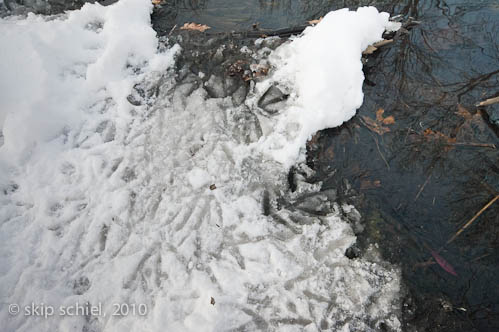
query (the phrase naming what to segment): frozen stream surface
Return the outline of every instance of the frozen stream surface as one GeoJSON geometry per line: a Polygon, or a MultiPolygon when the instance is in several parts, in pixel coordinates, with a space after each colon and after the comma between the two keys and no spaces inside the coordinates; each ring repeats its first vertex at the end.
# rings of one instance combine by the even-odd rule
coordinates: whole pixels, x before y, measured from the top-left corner
{"type": "Polygon", "coordinates": [[[151,3],[141,0],[124,0],[107,7],[88,3],[80,10],[55,17],[35,16],[0,19],[0,123],[2,131],[0,154],[0,319],[3,331],[372,331],[380,329],[400,330],[400,270],[381,260],[375,247],[356,260],[344,256],[362,225],[355,207],[337,203],[335,191],[319,192],[321,185],[309,185],[296,176],[297,190],[290,192],[287,182],[288,168],[294,165],[305,178],[312,171],[303,165],[305,142],[315,131],[347,122],[363,102],[361,50],[380,39],[383,31],[398,28],[373,7],[332,12],[318,25],[272,51],[262,46],[266,41],[258,40],[260,53],[247,48],[240,50],[270,69],[267,77],[251,83],[247,98],[214,97],[212,92],[224,89],[216,76],[199,85],[201,75],[176,69],[175,61],[183,52],[180,46],[158,41],[150,25],[151,3]],[[55,308],[86,303],[103,306],[102,315],[27,317],[23,307],[43,303],[55,308]],[[147,314],[114,315],[114,303],[145,304],[147,314]],[[259,101],[270,88],[285,95],[274,109],[262,109],[259,101]],[[19,304],[22,312],[11,316],[8,304],[19,304]]]}

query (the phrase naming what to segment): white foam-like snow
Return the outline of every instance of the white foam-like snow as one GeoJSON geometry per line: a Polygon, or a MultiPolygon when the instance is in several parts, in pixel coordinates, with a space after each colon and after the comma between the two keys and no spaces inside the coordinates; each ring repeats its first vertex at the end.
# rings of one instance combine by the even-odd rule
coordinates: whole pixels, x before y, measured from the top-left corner
{"type": "MultiPolygon", "coordinates": [[[[379,13],[375,7],[363,7],[354,12],[344,9],[328,13],[316,26],[306,28],[302,35],[277,49],[271,56],[271,62],[277,69],[268,81],[256,85],[261,94],[272,84],[276,83],[291,94],[287,109],[274,119],[272,132],[258,146],[288,167],[295,163],[299,150],[304,148],[306,142],[316,131],[338,126],[353,117],[363,101],[362,85],[364,78],[361,61],[362,53],[369,45],[382,39],[382,33],[386,30],[396,30],[401,24],[390,22],[388,13],[379,13]]],[[[302,152],[300,160],[305,158],[302,152]]]]}
{"type": "MultiPolygon", "coordinates": [[[[273,209],[268,217],[262,214],[262,196],[283,194],[287,175],[284,163],[297,159],[298,145],[319,124],[305,121],[314,111],[327,118],[318,101],[309,111],[305,84],[279,116],[273,132],[271,125],[262,141],[256,142],[255,135],[240,137],[241,125],[238,116],[249,109],[234,106],[229,98],[209,98],[205,88],[176,83],[172,66],[178,46],[158,54],[158,43],[149,22],[150,1],[124,0],[105,8],[95,3],[51,21],[38,16],[0,20],[0,106],[3,116],[4,145],[0,149],[0,320],[4,331],[267,331],[372,330],[381,322],[397,330],[399,271],[380,259],[372,247],[366,259],[347,260],[345,250],[355,242],[355,235],[342,214],[356,211],[351,207],[342,207],[317,190],[319,185],[301,185],[290,201],[302,194],[317,198],[326,215],[306,215],[292,208],[273,209]],[[105,316],[59,316],[45,318],[9,314],[7,303],[25,305],[45,303],[56,308],[87,302],[102,305],[105,316]],[[123,317],[112,316],[114,304],[146,304],[148,311],[145,317],[130,313],[123,317]],[[157,91],[157,95],[145,96],[136,107],[126,99],[137,83],[145,91],[157,91]],[[295,122],[307,129],[295,129],[295,122]],[[248,149],[245,141],[254,140],[248,149]]],[[[335,14],[350,27],[367,25],[350,36],[357,50],[376,37],[361,39],[373,29],[380,33],[387,16],[369,9],[364,22],[345,11],[335,14]]],[[[275,81],[282,82],[285,72],[300,76],[295,67],[302,60],[300,38],[288,46],[290,63],[278,62],[275,81]]],[[[341,94],[338,100],[327,100],[333,105],[350,102],[341,94]]],[[[352,59],[352,68],[360,66],[360,56],[352,59]]],[[[282,58],[285,47],[276,53],[276,59],[282,58]]],[[[303,38],[315,35],[310,29],[303,38]]]]}

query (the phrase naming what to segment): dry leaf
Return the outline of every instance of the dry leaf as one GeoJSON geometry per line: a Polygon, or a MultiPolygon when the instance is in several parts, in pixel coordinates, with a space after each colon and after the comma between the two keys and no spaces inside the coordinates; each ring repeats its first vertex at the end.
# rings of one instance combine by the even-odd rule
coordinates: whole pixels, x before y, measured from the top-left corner
{"type": "Polygon", "coordinates": [[[460,116],[467,120],[470,120],[472,118],[472,114],[465,108],[461,105],[459,104],[457,105],[458,109],[458,110],[455,114],[460,116]]]}
{"type": "Polygon", "coordinates": [[[316,24],[320,23],[323,18],[323,17],[318,18],[320,19],[311,20],[307,22],[312,25],[316,25],[316,24]]]}
{"type": "Polygon", "coordinates": [[[333,160],[334,158],[334,148],[335,147],[331,146],[327,148],[325,152],[326,157],[330,160],[333,160]]]}
{"type": "Polygon", "coordinates": [[[160,4],[162,0],[152,0],[152,4],[157,5],[159,5],[160,4]]]}
{"type": "Polygon", "coordinates": [[[395,123],[395,119],[393,116],[383,117],[384,109],[380,108],[376,111],[376,120],[374,120],[366,116],[362,116],[363,120],[364,120],[367,127],[371,130],[375,132],[380,135],[382,135],[387,132],[391,132],[389,128],[382,125],[390,125],[395,123]]]}
{"type": "Polygon", "coordinates": [[[360,189],[363,190],[382,187],[381,186],[381,181],[379,180],[373,180],[375,181],[367,180],[362,180],[360,185],[360,189]]]}
{"type": "Polygon", "coordinates": [[[437,131],[434,131],[428,128],[423,133],[424,137],[428,140],[440,140],[444,142],[447,146],[443,150],[447,152],[453,149],[457,139],[449,136],[437,131]]]}
{"type": "Polygon", "coordinates": [[[210,302],[211,305],[215,305],[215,300],[212,296],[210,302]]]}
{"type": "Polygon", "coordinates": [[[393,116],[389,116],[385,118],[384,118],[382,122],[386,125],[390,125],[395,123],[395,120],[393,116]]]}
{"type": "Polygon", "coordinates": [[[186,23],[179,29],[183,30],[187,30],[204,32],[206,30],[211,28],[209,26],[195,23],[186,23]]]}
{"type": "Polygon", "coordinates": [[[209,187],[210,190],[215,190],[217,188],[215,184],[211,184],[209,187]]]}
{"type": "Polygon", "coordinates": [[[380,135],[382,135],[385,133],[390,131],[390,129],[379,124],[374,120],[366,116],[362,116],[362,118],[365,122],[366,126],[371,130],[375,132],[380,135]]]}

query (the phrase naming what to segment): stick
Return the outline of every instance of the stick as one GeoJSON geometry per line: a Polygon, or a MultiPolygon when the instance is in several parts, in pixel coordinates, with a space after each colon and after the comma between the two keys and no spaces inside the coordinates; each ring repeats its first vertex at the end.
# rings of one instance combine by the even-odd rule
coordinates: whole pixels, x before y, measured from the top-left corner
{"type": "Polygon", "coordinates": [[[176,28],[177,26],[177,25],[176,23],[170,31],[168,35],[168,37],[171,36],[171,35],[176,28]]]}
{"type": "Polygon", "coordinates": [[[499,199],[499,195],[497,195],[489,202],[472,218],[460,229],[456,232],[456,233],[452,238],[448,240],[446,244],[448,244],[455,240],[456,237],[458,236],[468,227],[488,208],[497,200],[499,199]]]}
{"type": "Polygon", "coordinates": [[[414,200],[414,202],[418,199],[420,195],[429,181],[432,175],[430,172],[430,175],[429,175],[424,183],[418,192],[414,200]]]}
{"type": "Polygon", "coordinates": [[[373,138],[376,144],[377,149],[382,159],[387,167],[388,170],[390,170],[390,167],[388,163],[380,149],[377,139],[371,134],[371,135],[373,138]]]}
{"type": "Polygon", "coordinates": [[[478,147],[482,147],[496,149],[496,148],[495,144],[489,143],[477,143],[469,142],[471,143],[461,142],[456,142],[454,143],[449,143],[446,145],[457,146],[467,146],[478,147]]]}
{"type": "Polygon", "coordinates": [[[488,106],[497,103],[499,103],[499,97],[493,97],[495,98],[490,98],[486,100],[482,101],[475,106],[481,107],[479,106],[488,106]]]}

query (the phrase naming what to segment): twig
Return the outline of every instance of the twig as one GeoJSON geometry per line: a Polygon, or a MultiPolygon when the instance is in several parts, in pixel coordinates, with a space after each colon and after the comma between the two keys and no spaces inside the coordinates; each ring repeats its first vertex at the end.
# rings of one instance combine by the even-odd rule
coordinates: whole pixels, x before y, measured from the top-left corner
{"type": "Polygon", "coordinates": [[[176,28],[177,26],[177,25],[176,23],[170,31],[168,35],[168,37],[171,36],[171,35],[176,28]]]}
{"type": "Polygon", "coordinates": [[[495,144],[489,143],[477,143],[469,142],[471,143],[461,142],[456,142],[454,143],[447,143],[447,145],[458,146],[467,146],[478,147],[482,147],[496,149],[496,148],[495,144]]]}
{"type": "Polygon", "coordinates": [[[498,97],[490,98],[480,102],[475,106],[481,107],[482,106],[488,106],[497,103],[499,103],[499,95],[498,97]]]}
{"type": "Polygon", "coordinates": [[[427,178],[423,185],[422,185],[420,189],[415,197],[414,202],[418,199],[420,195],[429,181],[432,175],[431,172],[430,174],[427,178]]]}
{"type": "Polygon", "coordinates": [[[373,46],[377,48],[384,46],[393,42],[393,39],[383,39],[383,40],[373,43],[373,46]]]}
{"type": "Polygon", "coordinates": [[[388,170],[390,170],[390,167],[388,163],[380,149],[377,139],[371,134],[371,135],[373,138],[376,144],[377,149],[382,159],[386,165],[388,170]]]}
{"type": "Polygon", "coordinates": [[[493,199],[486,204],[481,210],[462,227],[456,232],[452,238],[448,240],[446,244],[448,244],[455,240],[460,234],[476,220],[479,216],[497,200],[499,199],[499,195],[496,195],[493,199]]]}
{"type": "Polygon", "coordinates": [[[368,55],[374,53],[380,47],[384,46],[393,42],[393,39],[384,39],[380,41],[368,46],[363,52],[362,54],[364,55],[368,55]]]}

